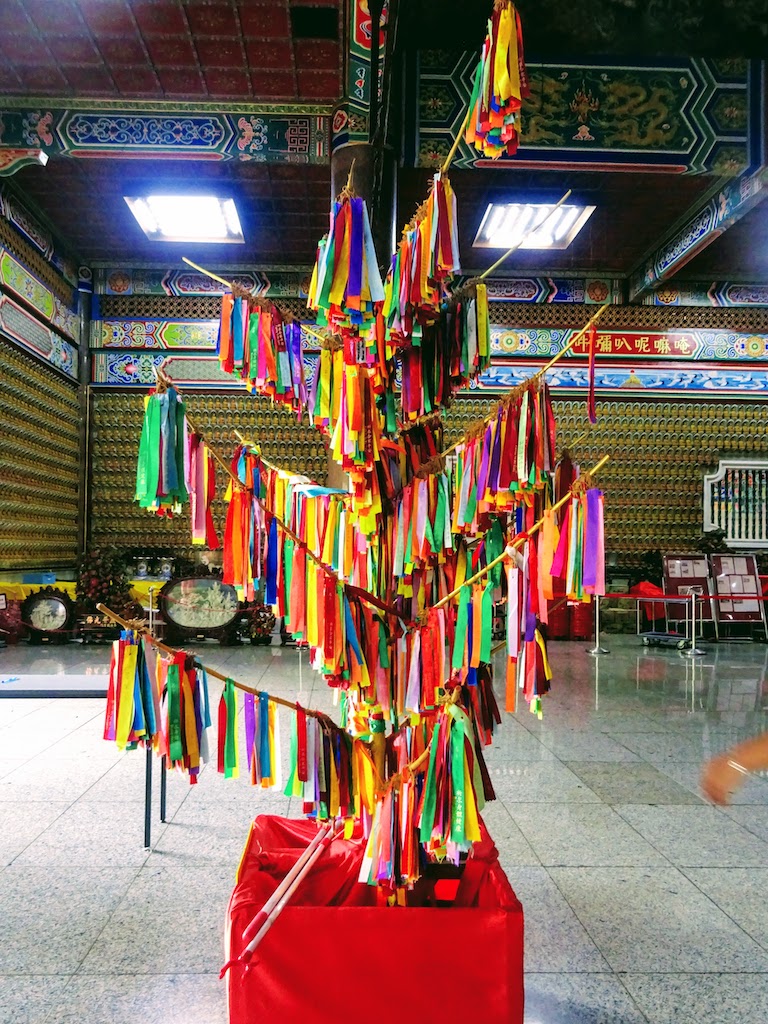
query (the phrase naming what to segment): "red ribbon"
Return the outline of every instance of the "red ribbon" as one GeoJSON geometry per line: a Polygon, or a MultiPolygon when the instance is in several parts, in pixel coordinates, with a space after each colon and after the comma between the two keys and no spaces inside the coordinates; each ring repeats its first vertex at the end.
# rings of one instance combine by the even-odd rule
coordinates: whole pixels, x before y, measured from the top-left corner
{"type": "Polygon", "coordinates": [[[588,418],[591,424],[595,424],[597,420],[595,398],[595,352],[597,332],[594,323],[591,323],[588,335],[589,341],[589,385],[587,405],[588,418]]]}

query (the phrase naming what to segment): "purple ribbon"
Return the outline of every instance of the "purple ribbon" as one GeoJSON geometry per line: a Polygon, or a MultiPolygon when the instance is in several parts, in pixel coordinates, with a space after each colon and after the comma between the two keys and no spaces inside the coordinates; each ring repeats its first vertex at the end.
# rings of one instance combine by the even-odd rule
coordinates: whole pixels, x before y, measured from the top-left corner
{"type": "Polygon", "coordinates": [[[347,298],[360,296],[362,288],[363,250],[363,200],[359,198],[350,199],[351,213],[350,248],[347,298]]]}
{"type": "Polygon", "coordinates": [[[599,548],[600,500],[602,492],[595,488],[590,488],[586,494],[586,521],[584,525],[583,580],[584,587],[593,587],[597,585],[599,548]]]}
{"type": "Polygon", "coordinates": [[[477,498],[478,502],[482,501],[484,497],[488,478],[488,474],[490,451],[491,424],[486,429],[483,443],[483,447],[480,471],[478,476],[477,493],[477,498]]]}
{"type": "Polygon", "coordinates": [[[488,486],[492,494],[498,493],[499,488],[498,483],[501,458],[501,448],[502,422],[500,417],[497,421],[490,466],[488,482],[488,486]]]}
{"type": "Polygon", "coordinates": [[[255,699],[254,694],[246,692],[244,696],[244,709],[245,729],[247,756],[249,770],[251,769],[254,755],[254,743],[256,730],[255,719],[255,699]]]}

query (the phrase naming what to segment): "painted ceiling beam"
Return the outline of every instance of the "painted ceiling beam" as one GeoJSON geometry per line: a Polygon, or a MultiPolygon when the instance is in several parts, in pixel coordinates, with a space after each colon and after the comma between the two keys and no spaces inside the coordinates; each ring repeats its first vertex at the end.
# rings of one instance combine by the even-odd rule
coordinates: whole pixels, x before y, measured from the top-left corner
{"type": "Polygon", "coordinates": [[[630,275],[629,302],[636,302],[668,280],[693,258],[768,196],[768,168],[762,166],[757,172],[744,174],[732,179],[687,216],[683,224],[658,246],[630,275]]]}
{"type": "Polygon", "coordinates": [[[326,104],[222,104],[149,101],[113,101],[4,97],[0,99],[0,123],[4,126],[0,138],[0,175],[9,175],[31,162],[46,162],[48,158],[66,156],[76,158],[168,158],[186,160],[234,160],[277,163],[329,163],[331,107],[326,104]]]}

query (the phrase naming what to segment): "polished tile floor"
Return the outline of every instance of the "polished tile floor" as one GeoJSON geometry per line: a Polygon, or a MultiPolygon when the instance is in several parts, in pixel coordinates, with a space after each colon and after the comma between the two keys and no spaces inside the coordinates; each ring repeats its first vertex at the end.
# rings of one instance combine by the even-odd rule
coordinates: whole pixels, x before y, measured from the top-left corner
{"type": "MultiPolygon", "coordinates": [[[[611,653],[595,661],[585,653],[586,644],[551,644],[555,686],[541,723],[523,708],[507,717],[487,757],[499,798],[484,816],[526,915],[526,1024],[764,1024],[768,1019],[768,782],[752,779],[725,812],[705,805],[697,793],[702,760],[768,725],[768,646],[719,645],[694,662],[671,650],[644,650],[634,637],[609,637],[611,653]]],[[[253,790],[244,779],[226,782],[208,768],[195,789],[173,775],[169,780],[169,824],[160,824],[156,806],[151,853],[142,849],[143,752],[121,755],[101,739],[103,699],[3,698],[0,685],[0,1024],[154,1024],[225,1024],[224,984],[218,981],[225,909],[249,822],[257,812],[299,813],[287,798],[253,790]]],[[[236,678],[294,698],[299,688],[299,655],[294,649],[207,646],[203,659],[236,678]]],[[[0,679],[21,675],[98,676],[107,671],[108,649],[75,647],[0,651],[0,679]]],[[[301,669],[302,700],[310,706],[332,709],[332,694],[307,668],[305,655],[301,669]]]]}

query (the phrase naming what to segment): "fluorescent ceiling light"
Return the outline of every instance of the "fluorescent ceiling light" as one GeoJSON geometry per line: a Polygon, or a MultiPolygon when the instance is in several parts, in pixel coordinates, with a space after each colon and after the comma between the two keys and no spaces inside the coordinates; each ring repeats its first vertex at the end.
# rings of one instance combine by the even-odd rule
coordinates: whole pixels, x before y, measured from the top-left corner
{"type": "Polygon", "coordinates": [[[517,203],[499,204],[493,203],[488,206],[473,244],[477,247],[508,249],[520,242],[520,249],[566,249],[577,235],[597,207],[565,204],[556,209],[554,204],[535,204],[517,203]]]}
{"type": "Polygon", "coordinates": [[[234,200],[207,195],[149,195],[141,197],[123,197],[148,239],[167,242],[232,243],[243,243],[244,239],[234,200]]]}

